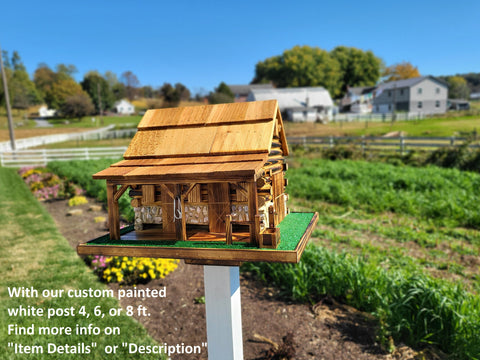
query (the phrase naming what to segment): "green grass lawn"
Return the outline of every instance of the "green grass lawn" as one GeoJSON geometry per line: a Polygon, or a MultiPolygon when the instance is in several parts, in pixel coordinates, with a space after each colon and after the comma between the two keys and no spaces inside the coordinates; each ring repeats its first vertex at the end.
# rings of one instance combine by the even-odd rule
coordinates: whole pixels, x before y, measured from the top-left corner
{"type": "MultiPolygon", "coordinates": [[[[122,341],[141,345],[156,345],[142,326],[126,315],[112,317],[107,315],[103,318],[96,318],[93,314],[95,307],[99,306],[104,312],[112,308],[119,308],[119,302],[114,298],[91,298],[47,297],[9,298],[8,287],[34,287],[40,291],[47,289],[67,290],[72,289],[107,289],[85,265],[68,243],[59,233],[52,219],[39,202],[35,199],[14,170],[0,168],[0,216],[2,220],[0,248],[0,262],[3,268],[1,280],[0,299],[3,308],[0,314],[0,342],[5,346],[1,359],[23,359],[27,356],[37,359],[102,359],[106,358],[119,359],[139,359],[139,354],[128,354],[121,345],[122,341]],[[30,328],[33,324],[36,329],[41,326],[56,327],[70,327],[75,331],[76,325],[88,327],[89,323],[101,329],[119,327],[120,334],[115,336],[102,334],[98,335],[16,335],[7,333],[8,323],[30,328]],[[74,307],[77,315],[58,317],[34,316],[12,317],[8,315],[7,308],[25,307],[67,309],[74,307]],[[77,343],[91,344],[93,342],[98,345],[87,355],[64,355],[47,353],[47,343],[78,345],[77,343]],[[30,355],[14,354],[12,348],[6,346],[9,342],[30,345],[44,346],[44,354],[30,355]],[[105,355],[104,348],[108,345],[120,345],[116,355],[105,355]],[[82,306],[92,314],[88,319],[79,313],[82,306]]],[[[158,359],[159,356],[142,355],[142,359],[158,359]]]]}

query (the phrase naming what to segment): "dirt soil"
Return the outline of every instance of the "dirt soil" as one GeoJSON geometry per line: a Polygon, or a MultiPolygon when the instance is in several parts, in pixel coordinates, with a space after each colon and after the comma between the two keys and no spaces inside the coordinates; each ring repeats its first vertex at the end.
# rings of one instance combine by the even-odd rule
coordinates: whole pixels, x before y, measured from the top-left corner
{"type": "MultiPolygon", "coordinates": [[[[293,335],[295,355],[291,359],[305,360],[310,359],[338,360],[347,359],[429,359],[428,354],[419,354],[408,347],[398,344],[395,351],[391,354],[386,353],[375,341],[375,322],[371,316],[327,298],[315,305],[293,303],[282,300],[274,289],[269,287],[245,274],[241,274],[241,293],[244,358],[249,360],[256,359],[282,359],[278,357],[268,357],[266,352],[272,349],[272,343],[282,345],[282,340],[290,331],[293,335]]],[[[142,304],[147,307],[152,316],[138,318],[154,339],[161,343],[199,345],[207,341],[206,332],[205,305],[194,301],[204,295],[202,266],[184,264],[182,260],[179,267],[164,279],[153,281],[146,285],[138,285],[137,288],[156,288],[166,286],[167,297],[162,299],[129,299],[120,301],[123,307],[142,304]]],[[[106,212],[99,203],[89,198],[89,204],[74,207],[82,210],[81,214],[66,216],[70,209],[66,201],[44,202],[45,206],[52,216],[62,234],[74,249],[77,244],[97,237],[106,233],[105,223],[93,221],[95,217],[106,216],[106,212]],[[97,209],[89,210],[92,205],[99,205],[97,209]]],[[[175,356],[171,359],[207,359],[206,350],[201,356],[183,355],[175,356]]],[[[110,287],[117,291],[118,285],[114,284],[110,287]]]]}

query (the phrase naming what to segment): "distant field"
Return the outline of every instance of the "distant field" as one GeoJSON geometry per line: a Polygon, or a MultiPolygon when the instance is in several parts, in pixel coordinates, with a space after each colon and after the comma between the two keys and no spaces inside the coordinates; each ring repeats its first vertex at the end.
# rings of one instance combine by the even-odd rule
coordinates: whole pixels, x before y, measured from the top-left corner
{"type": "MultiPolygon", "coordinates": [[[[350,135],[354,136],[369,135],[379,136],[392,132],[401,132],[409,136],[425,136],[438,137],[461,136],[480,131],[480,116],[460,116],[460,114],[449,113],[442,117],[413,121],[381,122],[339,122],[326,124],[312,123],[291,123],[285,122],[286,136],[339,136],[350,135]]],[[[78,131],[113,124],[122,127],[135,128],[141,119],[141,115],[127,116],[105,116],[101,118],[97,116],[83,117],[80,121],[76,120],[56,119],[50,121],[53,127],[49,128],[36,128],[33,120],[25,120],[24,113],[20,111],[14,111],[15,137],[20,138],[56,133],[78,131]]],[[[9,139],[8,129],[5,111],[0,109],[0,141],[5,141],[9,139]]],[[[472,102],[472,110],[480,109],[480,102],[472,102]]],[[[111,146],[101,144],[93,145],[85,143],[77,146],[111,146]]],[[[200,103],[185,103],[185,105],[197,105],[200,103]]],[[[71,145],[64,144],[59,147],[68,147],[71,145]]]]}
{"type": "Polygon", "coordinates": [[[370,135],[377,136],[386,134],[392,132],[403,132],[409,136],[425,136],[440,137],[459,136],[465,133],[470,133],[474,131],[480,132],[480,116],[477,117],[472,116],[468,117],[448,118],[436,118],[414,121],[398,121],[393,123],[389,122],[341,122],[325,124],[311,123],[285,123],[287,136],[334,136],[355,135],[353,136],[370,135]]]}

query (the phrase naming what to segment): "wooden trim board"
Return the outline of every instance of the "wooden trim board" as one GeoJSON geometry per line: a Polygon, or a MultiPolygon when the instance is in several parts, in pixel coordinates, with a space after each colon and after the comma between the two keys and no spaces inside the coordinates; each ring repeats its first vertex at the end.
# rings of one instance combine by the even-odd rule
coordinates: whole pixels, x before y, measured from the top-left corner
{"type": "MultiPolygon", "coordinates": [[[[294,263],[298,263],[309,239],[315,225],[318,220],[318,213],[311,213],[312,217],[303,232],[293,250],[265,249],[261,249],[254,247],[242,249],[194,247],[150,246],[143,245],[91,244],[100,238],[78,245],[77,249],[78,255],[131,256],[185,259],[196,263],[221,264],[250,261],[294,263]]],[[[127,230],[122,230],[121,235],[130,232],[127,230]]],[[[116,243],[121,243],[121,239],[116,243]]]]}

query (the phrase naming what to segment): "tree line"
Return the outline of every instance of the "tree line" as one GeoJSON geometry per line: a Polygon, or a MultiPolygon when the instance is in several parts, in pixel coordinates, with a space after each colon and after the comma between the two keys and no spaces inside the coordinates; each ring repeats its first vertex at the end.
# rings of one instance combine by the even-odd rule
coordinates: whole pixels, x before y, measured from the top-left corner
{"type": "MultiPolygon", "coordinates": [[[[343,96],[349,87],[373,86],[381,82],[385,82],[422,76],[417,67],[406,61],[388,66],[371,51],[365,51],[352,47],[338,46],[329,52],[318,47],[302,46],[295,46],[285,51],[282,54],[270,57],[256,64],[253,84],[270,83],[277,87],[321,86],[327,89],[333,98],[339,98],[343,96]]],[[[470,73],[461,75],[437,77],[447,83],[449,87],[449,98],[468,99],[471,92],[480,92],[480,73],[470,73]]]]}
{"type": "MultiPolygon", "coordinates": [[[[156,89],[151,86],[141,86],[137,76],[131,71],[123,72],[119,79],[115,73],[108,71],[102,74],[97,71],[88,71],[79,84],[73,77],[77,70],[74,65],[59,64],[53,69],[43,62],[38,66],[31,79],[17,51],[13,51],[10,57],[7,51],[2,52],[9,88],[9,93],[13,108],[25,109],[33,105],[45,103],[49,108],[57,110],[60,115],[67,117],[79,117],[92,114],[98,114],[112,109],[116,101],[125,98],[131,100],[138,97],[147,99],[147,108],[172,107],[176,106],[182,101],[188,100],[193,96],[188,88],[180,83],[173,84],[165,83],[156,89]]],[[[276,87],[322,86],[328,90],[333,98],[343,97],[349,87],[373,86],[382,81],[390,81],[421,76],[418,68],[407,62],[385,66],[384,62],[371,51],[365,51],[353,47],[339,46],[330,51],[308,46],[295,46],[279,55],[273,56],[257,63],[252,84],[271,83],[276,87]]],[[[480,91],[480,72],[460,75],[438,77],[449,84],[449,98],[468,98],[471,91],[480,91]]],[[[225,83],[223,81],[206,97],[209,103],[234,102],[234,95],[225,83]]],[[[0,83],[0,102],[4,102],[3,85],[0,83]]],[[[202,96],[197,94],[195,100],[204,100],[202,96]]]]}
{"type": "MultiPolygon", "coordinates": [[[[3,51],[4,64],[12,107],[16,109],[26,109],[33,105],[46,104],[48,108],[56,110],[59,115],[69,118],[77,118],[88,115],[104,113],[106,111],[112,110],[116,101],[126,98],[130,100],[137,98],[146,98],[148,107],[166,107],[177,106],[181,100],[189,100],[191,96],[190,92],[186,86],[180,83],[173,85],[166,83],[156,89],[149,86],[141,86],[137,76],[131,71],[124,71],[119,78],[115,73],[108,71],[102,74],[97,71],[89,71],[83,77],[82,81],[77,82],[73,75],[78,72],[75,65],[59,64],[53,69],[44,62],[38,65],[31,78],[17,50],[10,57],[7,51],[3,51]]],[[[0,104],[4,105],[5,98],[3,84],[0,82],[0,104]]]]}

